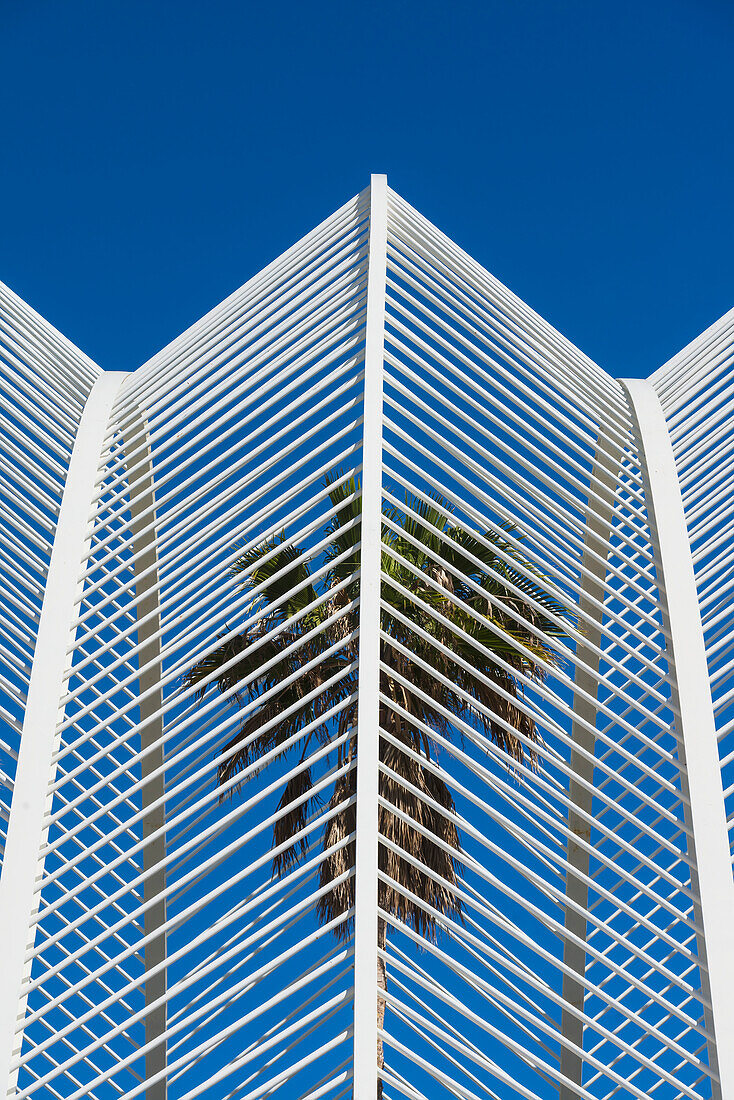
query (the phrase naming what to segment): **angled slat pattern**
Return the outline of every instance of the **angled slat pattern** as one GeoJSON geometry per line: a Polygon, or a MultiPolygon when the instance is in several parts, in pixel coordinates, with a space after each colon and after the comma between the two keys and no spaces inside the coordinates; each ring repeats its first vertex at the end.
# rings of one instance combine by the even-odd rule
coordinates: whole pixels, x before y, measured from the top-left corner
{"type": "Polygon", "coordinates": [[[0,421],[4,442],[0,458],[0,598],[3,624],[0,671],[0,861],[4,847],[24,713],[49,562],[68,466],[84,404],[100,369],[4,285],[0,283],[0,421]]]}
{"type": "MultiPolygon", "coordinates": [[[[505,644],[519,625],[527,632],[526,643],[550,647],[536,667],[546,680],[517,671],[518,708],[540,737],[537,746],[526,737],[525,752],[538,755],[535,769],[526,762],[508,773],[507,757],[466,724],[461,749],[434,735],[438,760],[455,805],[453,819],[467,853],[463,856],[464,920],[442,921],[443,937],[426,949],[420,972],[398,956],[415,938],[396,921],[385,952],[401,983],[388,997],[393,1028],[386,1038],[405,1059],[400,1075],[428,1095],[517,1093],[533,1095],[644,1096],[673,1088],[691,1097],[709,1089],[702,997],[697,974],[692,890],[663,638],[640,463],[622,391],[613,382],[394,195],[389,250],[385,420],[385,498],[391,506],[419,508],[437,493],[450,504],[449,539],[458,531],[482,543],[506,535],[505,557],[493,565],[498,586],[511,567],[514,587],[493,593],[496,620],[505,620],[505,644]],[[565,917],[575,900],[566,894],[571,786],[578,772],[592,803],[583,831],[586,871],[574,864],[586,892],[585,974],[579,974],[583,1051],[570,1049],[569,1029],[561,1035],[564,940],[578,944],[579,929],[565,917]],[[565,637],[554,639],[527,610],[519,622],[518,599],[537,583],[556,599],[565,637]],[[609,543],[595,546],[584,537],[592,518],[605,522],[604,468],[617,470],[609,543]],[[582,712],[591,691],[595,695],[594,764],[580,775],[582,712]],[[591,583],[601,553],[602,584],[591,583]],[[599,631],[596,655],[589,644],[594,626],[599,631]]],[[[499,725],[505,709],[497,698],[485,718],[499,725]]],[[[393,1094],[402,1095],[396,1057],[389,1079],[393,1094]]],[[[453,577],[457,583],[477,582],[476,572],[453,577]]],[[[467,640],[454,628],[456,650],[467,640]]],[[[498,622],[493,643],[503,641],[498,622]]]]}
{"type": "MultiPolygon", "coordinates": [[[[645,1098],[730,1098],[717,1062],[690,804],[665,605],[645,451],[625,390],[377,178],[374,183],[142,367],[121,379],[104,436],[91,501],[51,768],[9,1094],[19,1098],[288,1098],[645,1098]]],[[[98,370],[7,290],[0,292],[0,382],[7,397],[0,487],[7,505],[0,542],[3,581],[3,819],[7,823],[28,679],[55,526],[79,422],[98,370]]],[[[673,445],[696,572],[729,818],[734,808],[734,719],[729,547],[731,314],[653,376],[673,445]]]]}
{"type": "Polygon", "coordinates": [[[734,644],[734,619],[731,612],[734,583],[730,558],[731,537],[734,526],[734,508],[732,504],[732,474],[734,470],[734,407],[732,403],[732,363],[734,359],[734,312],[730,311],[651,377],[666,415],[677,465],[693,557],[706,644],[721,763],[731,850],[734,858],[734,644]]]}
{"type": "MultiPolygon", "coordinates": [[[[340,693],[328,716],[349,715],[356,679],[355,640],[346,629],[359,595],[330,605],[319,626],[308,623],[325,599],[292,590],[284,556],[288,547],[304,548],[318,581],[325,573],[323,528],[336,514],[324,477],[338,467],[341,486],[359,475],[366,269],[365,199],[357,199],[124,384],[110,425],[94,503],[94,537],[85,569],[59,750],[25,1031],[18,1095],[107,1096],[165,1095],[164,1087],[179,1096],[246,1094],[268,1081],[271,1093],[283,1077],[335,1097],[347,1086],[350,1059],[351,947],[319,925],[321,833],[334,814],[325,795],[355,769],[348,752],[349,729],[329,743],[323,737],[326,689],[340,693]],[[204,680],[185,687],[184,676],[213,646],[225,647],[248,629],[255,638],[263,612],[257,584],[245,591],[246,572],[233,577],[232,565],[265,539],[273,541],[274,583],[283,587],[277,632],[254,649],[248,676],[236,689],[284,674],[311,690],[311,741],[293,735],[290,754],[274,743],[284,719],[270,720],[272,767],[250,767],[217,786],[217,774],[233,756],[232,742],[254,705],[238,710],[204,680]],[[303,861],[272,881],[270,847],[274,828],[284,815],[302,811],[303,861]],[[283,783],[297,792],[305,776],[327,800],[279,804],[283,783]]],[[[288,689],[270,688],[272,714],[285,711],[288,689]]],[[[340,589],[346,595],[356,584],[354,568],[340,589]]]]}

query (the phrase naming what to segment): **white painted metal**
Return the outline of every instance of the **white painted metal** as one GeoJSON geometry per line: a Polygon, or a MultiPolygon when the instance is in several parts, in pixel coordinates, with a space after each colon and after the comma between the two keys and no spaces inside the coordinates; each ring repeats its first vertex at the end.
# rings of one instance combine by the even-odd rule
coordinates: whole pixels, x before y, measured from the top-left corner
{"type": "Polygon", "coordinates": [[[87,397],[99,370],[0,284],[1,501],[0,835],[10,821],[3,888],[27,911],[23,927],[6,908],[17,980],[3,1033],[13,1100],[219,1097],[312,1100],[425,1098],[707,1100],[727,1095],[731,938],[722,916],[734,890],[725,844],[734,824],[734,581],[729,565],[734,516],[734,323],[727,316],[652,377],[669,430],[648,389],[656,427],[639,432],[623,388],[374,176],[370,186],[141,368],[124,377],[91,453],[87,397]],[[72,592],[56,639],[57,694],[39,699],[39,669],[50,669],[48,620],[71,498],[82,464],[86,482],[72,592]],[[711,686],[706,742],[687,720],[693,691],[711,686]],[[419,884],[450,890],[464,918],[429,906],[419,884]],[[201,680],[202,698],[185,673],[221,645],[232,648],[201,680]],[[420,852],[419,837],[455,860],[451,883],[420,852]],[[423,906],[437,922],[436,942],[419,934],[409,914],[423,906]],[[46,760],[27,737],[39,708],[45,713],[46,760]],[[354,907],[330,909],[336,889],[354,881],[354,907]],[[405,827],[404,839],[377,835],[380,815],[405,827]],[[387,873],[395,858],[419,877],[409,886],[387,873]],[[509,768],[504,735],[526,754],[509,768]],[[405,909],[379,909],[390,888],[405,909]],[[700,843],[711,820],[719,847],[700,843]],[[21,825],[35,812],[37,839],[21,825]]]}
{"type": "Polygon", "coordinates": [[[144,411],[139,409],[123,432],[126,464],[130,488],[132,552],[136,579],[135,593],[141,711],[141,798],[143,839],[152,838],[143,848],[143,868],[146,875],[143,891],[144,901],[152,903],[144,915],[145,951],[145,968],[152,976],[145,983],[146,1016],[145,1021],[145,1041],[149,1051],[145,1060],[146,1079],[157,1079],[157,1083],[146,1090],[146,1100],[165,1100],[167,1092],[166,1065],[166,992],[167,978],[165,869],[161,870],[166,853],[165,774],[163,747],[161,633],[156,535],[155,490],[148,423],[144,411]],[[139,471],[135,476],[130,475],[133,468],[139,471]]]}
{"type": "MultiPolygon", "coordinates": [[[[614,503],[619,478],[622,455],[610,467],[605,460],[606,453],[614,453],[613,443],[604,448],[597,445],[591,483],[599,482],[602,495],[598,513],[589,507],[582,565],[588,569],[589,576],[582,579],[579,608],[596,626],[587,626],[586,635],[577,648],[574,681],[575,693],[574,710],[578,717],[572,725],[571,733],[575,748],[571,752],[569,828],[571,833],[567,847],[566,892],[575,904],[566,908],[565,927],[572,935],[564,941],[563,999],[566,1003],[561,1020],[561,1031],[571,1042],[560,1050],[560,1073],[579,1087],[583,1077],[584,1007],[586,992],[583,982],[586,966],[587,911],[589,898],[588,878],[590,865],[593,779],[596,742],[595,736],[604,596],[607,567],[605,557],[611,534],[614,503]]],[[[567,1085],[560,1084],[560,1100],[572,1100],[574,1093],[567,1085]]]]}
{"type": "Polygon", "coordinates": [[[734,1098],[734,943],[732,937],[732,916],[734,912],[734,892],[715,725],[703,633],[683,503],[678,483],[674,454],[662,406],[651,382],[639,379],[627,379],[623,383],[631,401],[647,485],[652,534],[658,567],[662,609],[668,646],[671,689],[678,718],[679,756],[690,825],[689,850],[699,895],[698,918],[700,922],[699,951],[702,979],[708,992],[712,1034],[708,1057],[719,1077],[717,1093],[725,1100],[734,1098]]]}
{"type": "Polygon", "coordinates": [[[387,231],[387,177],[372,176],[370,187],[370,225],[365,348],[364,414],[363,431],[359,671],[356,858],[355,895],[354,1049],[354,1100],[376,1100],[377,1093],[378,833],[380,630],[380,611],[382,530],[382,448],[386,249],[387,231]]]}
{"type": "Polygon", "coordinates": [[[56,745],[64,676],[68,666],[68,651],[75,602],[89,538],[88,515],[98,463],[112,404],[124,374],[107,372],[96,379],[84,408],[71,457],[51,554],[29,686],[13,798],[0,883],[0,941],[3,945],[3,980],[0,995],[0,1079],[12,1091],[15,1078],[12,1060],[21,1054],[16,1042],[22,1041],[26,998],[23,986],[28,980],[27,954],[35,939],[34,912],[37,906],[35,884],[44,864],[40,856],[45,838],[44,818],[49,812],[48,784],[53,780],[53,753],[56,745]]]}

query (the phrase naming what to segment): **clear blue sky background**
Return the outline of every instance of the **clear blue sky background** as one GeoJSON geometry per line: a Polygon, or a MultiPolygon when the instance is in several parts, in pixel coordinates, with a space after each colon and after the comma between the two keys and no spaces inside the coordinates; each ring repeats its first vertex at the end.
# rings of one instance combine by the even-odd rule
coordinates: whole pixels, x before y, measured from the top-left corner
{"type": "Polygon", "coordinates": [[[133,369],[364,185],[371,171],[387,171],[391,185],[603,366],[616,374],[647,374],[734,304],[733,96],[734,4],[729,0],[452,0],[370,0],[366,3],[152,0],[1,0],[0,79],[2,107],[0,277],[107,369],[133,369]]]}

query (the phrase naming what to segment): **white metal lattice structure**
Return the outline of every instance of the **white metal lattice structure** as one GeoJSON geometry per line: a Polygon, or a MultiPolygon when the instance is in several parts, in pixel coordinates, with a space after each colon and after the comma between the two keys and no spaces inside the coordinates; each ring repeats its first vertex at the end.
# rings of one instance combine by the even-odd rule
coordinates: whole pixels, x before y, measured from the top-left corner
{"type": "Polygon", "coordinates": [[[734,310],[644,382],[609,377],[400,198],[380,178],[136,372],[105,374],[6,288],[0,286],[0,383],[2,387],[2,806],[0,1072],[13,1098],[377,1098],[542,1098],[734,1098],[734,638],[733,603],[734,310]]]}

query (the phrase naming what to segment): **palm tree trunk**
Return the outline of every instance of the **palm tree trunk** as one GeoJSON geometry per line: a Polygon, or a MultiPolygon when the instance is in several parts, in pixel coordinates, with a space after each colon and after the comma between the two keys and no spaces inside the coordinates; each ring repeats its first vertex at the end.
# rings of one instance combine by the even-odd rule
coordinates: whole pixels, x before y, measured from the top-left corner
{"type": "MultiPolygon", "coordinates": [[[[383,1029],[385,1016],[386,1004],[384,997],[380,996],[380,992],[384,994],[387,989],[387,976],[385,960],[378,953],[377,962],[377,982],[378,990],[377,1013],[377,1030],[383,1029]]],[[[387,928],[385,920],[378,920],[378,949],[383,952],[386,946],[387,928]]],[[[381,1073],[384,1065],[383,1039],[378,1034],[377,1043],[377,1061],[378,1073],[381,1073]]],[[[378,1078],[377,1093],[378,1100],[381,1100],[383,1089],[382,1079],[378,1078]]]]}

